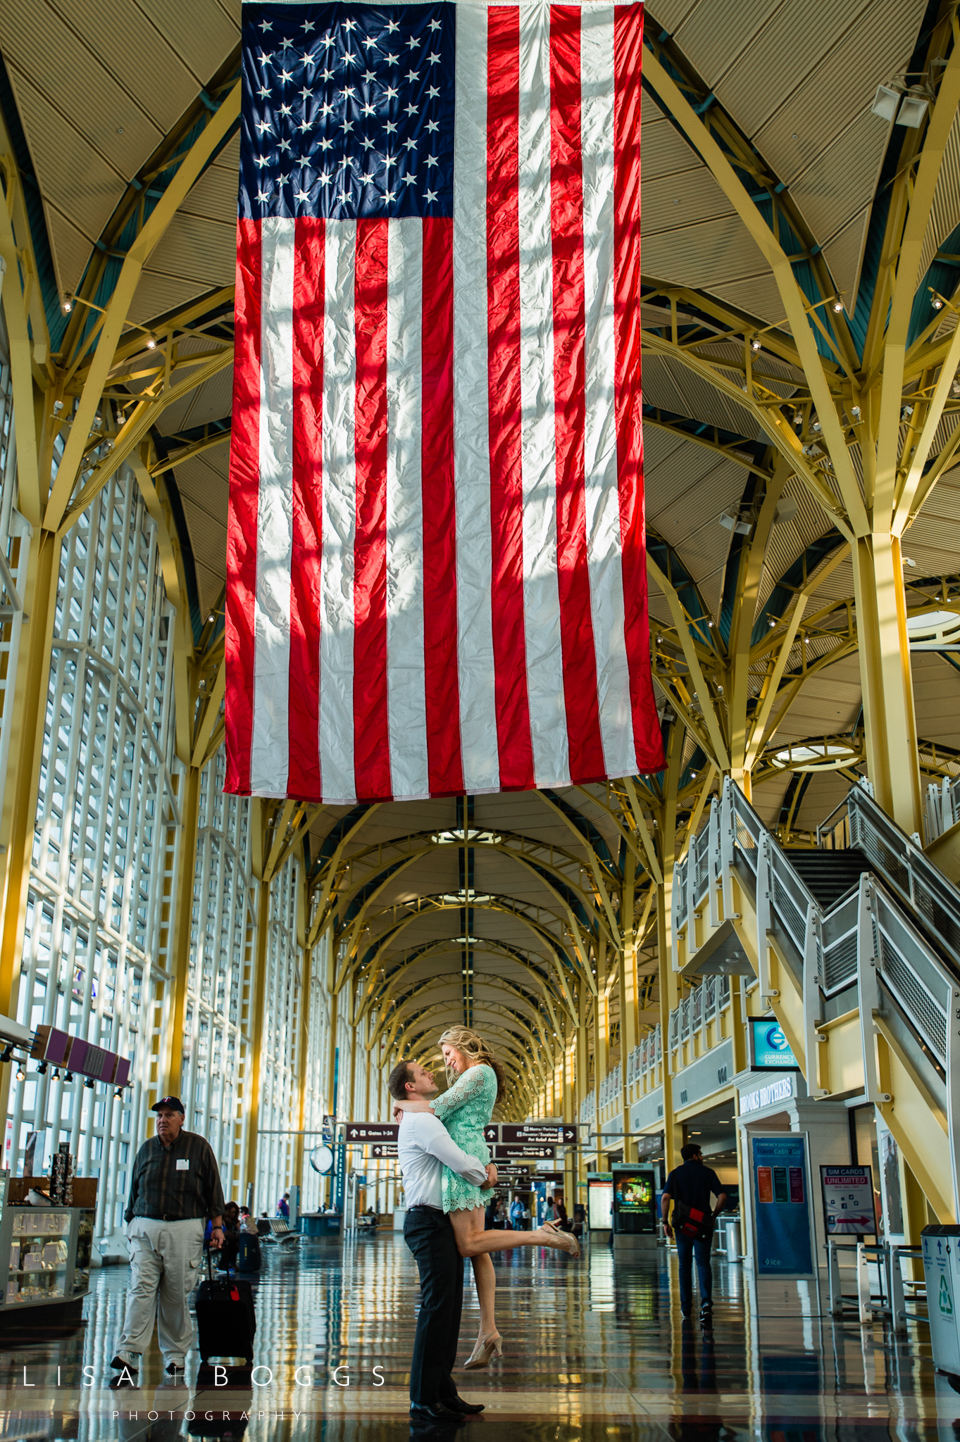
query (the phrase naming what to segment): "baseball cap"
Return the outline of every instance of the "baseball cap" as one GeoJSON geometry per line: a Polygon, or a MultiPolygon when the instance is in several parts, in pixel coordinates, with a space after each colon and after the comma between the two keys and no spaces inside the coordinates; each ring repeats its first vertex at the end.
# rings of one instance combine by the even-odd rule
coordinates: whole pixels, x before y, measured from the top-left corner
{"type": "Polygon", "coordinates": [[[185,1115],[185,1109],[180,1099],[173,1096],[166,1096],[157,1101],[151,1108],[155,1113],[160,1108],[165,1106],[177,1111],[182,1115],[185,1115]]]}

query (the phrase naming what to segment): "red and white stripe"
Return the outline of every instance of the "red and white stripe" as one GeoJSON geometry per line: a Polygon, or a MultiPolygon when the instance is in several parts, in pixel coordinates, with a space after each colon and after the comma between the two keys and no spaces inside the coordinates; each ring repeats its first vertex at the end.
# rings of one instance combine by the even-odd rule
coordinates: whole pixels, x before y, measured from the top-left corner
{"type": "Polygon", "coordinates": [[[639,294],[641,6],[459,5],[453,219],[240,222],[227,623],[228,791],[341,803],[574,784],[657,769],[664,763],[649,670],[643,518],[639,294]]]}

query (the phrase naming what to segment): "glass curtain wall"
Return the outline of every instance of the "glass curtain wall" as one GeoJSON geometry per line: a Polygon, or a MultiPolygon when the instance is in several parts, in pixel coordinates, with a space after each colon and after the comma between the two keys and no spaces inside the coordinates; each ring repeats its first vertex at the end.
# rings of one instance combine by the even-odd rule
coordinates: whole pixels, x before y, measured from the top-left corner
{"type": "MultiPolygon", "coordinates": [[[[2,1164],[22,1175],[30,1133],[36,1133],[34,1173],[45,1171],[60,1141],[77,1154],[76,1174],[100,1178],[96,1235],[104,1251],[117,1251],[133,1156],[154,1127],[148,1108],[168,1081],[163,1071],[174,1007],[177,966],[173,947],[179,866],[191,867],[194,877],[183,1047],[183,1093],[188,1127],[206,1134],[221,1160],[224,1190],[241,1202],[248,1175],[246,1116],[252,1082],[258,889],[251,873],[250,802],[223,795],[223,754],[210,761],[201,779],[197,854],[180,855],[185,770],[175,758],[173,614],[162,583],[156,526],[147,514],[132,473],[122,468],[68,533],[62,547],[29,893],[16,1018],[31,1028],[46,1022],[133,1059],[132,1084],[116,1099],[112,1088],[28,1065],[23,1080],[11,1079],[2,1164]]],[[[299,1082],[304,1046],[325,1048],[324,1007],[297,936],[300,865],[293,859],[272,883],[262,1026],[260,1127],[275,1132],[259,1146],[256,1209],[269,1208],[294,1179],[296,1137],[305,1113],[324,1115],[326,1049],[316,1055],[302,1106],[299,1082]],[[305,1009],[311,994],[317,1004],[315,1019],[305,1009]]],[[[13,571],[26,564],[27,544],[19,546],[9,484],[2,492],[0,547],[13,571]]],[[[3,687],[12,685],[9,657],[14,625],[0,586],[0,763],[4,735],[3,687]]],[[[0,355],[0,468],[9,458],[8,372],[0,355]]]]}
{"type": "Polygon", "coordinates": [[[186,1127],[208,1138],[219,1160],[225,1197],[245,1203],[241,1192],[246,1176],[246,1134],[243,1125],[243,1098],[249,1081],[252,1060],[249,1039],[252,971],[256,932],[255,887],[251,866],[250,808],[246,799],[223,795],[226,765],[222,748],[201,774],[199,820],[191,925],[191,949],[185,1017],[183,1102],[187,1110],[186,1127]]]}
{"type": "Polygon", "coordinates": [[[25,1080],[12,1086],[4,1162],[20,1173],[29,1132],[37,1132],[34,1171],[44,1170],[61,1140],[70,1144],[78,1175],[104,1177],[98,1200],[97,1233],[109,1234],[120,1224],[131,1156],[142,1137],[158,1019],[156,1002],[170,974],[162,903],[177,864],[178,820],[172,773],[172,699],[171,612],[159,573],[156,534],[129,473],[114,477],[68,534],[62,546],[17,1019],[31,1027],[46,1022],[134,1059],[133,1084],[118,1100],[104,1084],[90,1087],[55,1070],[39,1075],[31,1067],[25,1080]]]}
{"type": "Polygon", "coordinates": [[[297,936],[301,867],[295,859],[288,860],[270,885],[261,1051],[261,1084],[255,1201],[257,1213],[266,1208],[270,1217],[275,1214],[277,1200],[296,1180],[297,1134],[302,1128],[300,1073],[307,1038],[303,1033],[308,995],[304,973],[306,954],[299,946],[297,936]]]}

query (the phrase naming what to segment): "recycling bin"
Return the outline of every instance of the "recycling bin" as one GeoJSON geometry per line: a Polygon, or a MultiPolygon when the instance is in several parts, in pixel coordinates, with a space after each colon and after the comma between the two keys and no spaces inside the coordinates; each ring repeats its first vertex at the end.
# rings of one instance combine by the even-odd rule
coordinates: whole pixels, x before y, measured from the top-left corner
{"type": "Polygon", "coordinates": [[[960,1327],[958,1323],[958,1307],[960,1303],[960,1224],[931,1224],[921,1230],[922,1250],[933,1361],[936,1370],[960,1378],[960,1327]]]}

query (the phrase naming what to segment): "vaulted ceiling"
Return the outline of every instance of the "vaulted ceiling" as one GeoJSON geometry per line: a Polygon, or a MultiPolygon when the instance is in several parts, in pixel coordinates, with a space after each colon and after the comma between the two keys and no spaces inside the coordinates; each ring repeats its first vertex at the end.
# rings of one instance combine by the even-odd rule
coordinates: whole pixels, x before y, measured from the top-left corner
{"type": "MultiPolygon", "coordinates": [[[[819,361],[840,416],[844,462],[862,482],[865,419],[845,398],[866,367],[890,302],[885,277],[895,263],[912,182],[956,63],[956,4],[922,0],[659,0],[647,8],[642,157],[645,466],[654,661],[665,731],[675,730],[680,845],[713,782],[739,706],[752,726],[754,800],[765,820],[803,831],[819,822],[863,765],[862,709],[854,587],[837,453],[822,440],[808,358],[777,272],[779,254],[812,317],[819,361]],[[928,102],[918,129],[889,122],[872,108],[880,84],[928,102]],[[813,758],[837,768],[802,770],[813,758]]],[[[196,637],[220,606],[224,580],[231,385],[230,352],[238,151],[236,125],[224,123],[131,281],[128,261],[190,156],[228,108],[238,72],[239,5],[215,0],[22,0],[0,12],[0,121],[23,188],[50,351],[34,355],[37,370],[79,386],[96,360],[101,315],[122,283],[129,286],[122,336],[105,383],[105,432],[125,455],[138,448],[165,487],[183,547],[196,637]]],[[[571,979],[585,986],[621,882],[637,818],[623,792],[591,788],[555,796],[501,796],[317,813],[308,834],[317,893],[355,957],[364,986],[408,1043],[466,1015],[497,1034],[519,1068],[530,1065],[530,1047],[562,1018],[571,979]]],[[[960,669],[941,632],[960,611],[960,468],[953,469],[960,398],[948,394],[905,539],[909,607],[921,640],[922,616],[944,613],[913,662],[917,725],[927,780],[960,771],[960,669]]],[[[916,256],[917,281],[903,383],[901,445],[910,447],[912,404],[925,404],[950,348],[960,252],[960,130],[939,112],[942,154],[916,256]]],[[[651,819],[662,799],[663,780],[650,779],[634,798],[651,819]]],[[[97,476],[80,470],[69,504],[81,504],[97,476]]],[[[645,850],[637,848],[637,876],[653,877],[645,850]]]]}

